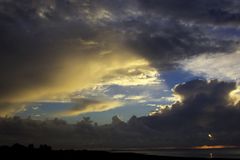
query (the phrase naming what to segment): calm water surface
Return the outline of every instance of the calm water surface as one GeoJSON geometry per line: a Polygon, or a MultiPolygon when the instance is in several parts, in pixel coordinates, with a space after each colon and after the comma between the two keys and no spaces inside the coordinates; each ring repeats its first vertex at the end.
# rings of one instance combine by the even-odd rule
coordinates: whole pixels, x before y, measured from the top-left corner
{"type": "Polygon", "coordinates": [[[136,149],[130,150],[125,150],[115,151],[118,152],[129,152],[145,154],[153,155],[166,156],[185,157],[196,157],[215,158],[240,158],[240,148],[224,148],[222,149],[161,149],[141,150],[136,149]]]}

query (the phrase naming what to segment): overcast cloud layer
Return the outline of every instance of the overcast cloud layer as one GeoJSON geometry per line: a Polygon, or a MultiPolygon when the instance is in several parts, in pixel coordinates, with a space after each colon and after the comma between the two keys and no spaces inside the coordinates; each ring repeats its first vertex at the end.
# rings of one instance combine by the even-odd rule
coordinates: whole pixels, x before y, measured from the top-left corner
{"type": "MultiPolygon", "coordinates": [[[[229,38],[217,38],[213,35],[208,35],[209,27],[236,27],[239,22],[238,1],[192,1],[186,0],[179,2],[175,0],[167,1],[146,1],[142,0],[136,1],[76,1],[72,0],[46,1],[40,1],[36,2],[29,0],[22,1],[6,0],[1,0],[0,19],[1,23],[0,27],[1,35],[1,64],[1,79],[0,83],[1,93],[0,103],[19,103],[54,96],[60,93],[71,92],[93,86],[104,78],[108,80],[107,78],[120,69],[127,68],[133,64],[139,65],[139,59],[150,65],[154,66],[159,71],[174,67],[177,60],[207,52],[212,54],[220,52],[227,53],[236,49],[237,40],[229,38]]],[[[121,74],[127,74],[125,70],[121,74]]]]}
{"type": "Polygon", "coordinates": [[[240,2],[236,0],[104,0],[81,0],[48,0],[44,1],[20,0],[0,0],[0,116],[12,116],[19,112],[26,110],[28,104],[35,102],[51,101],[75,103],[75,105],[67,109],[54,113],[54,117],[77,116],[82,113],[95,112],[100,112],[124,106],[131,102],[146,103],[157,99],[151,95],[143,94],[119,94],[115,92],[111,95],[105,94],[106,90],[119,87],[123,89],[130,88],[137,91],[158,88],[164,90],[168,84],[167,80],[161,78],[161,73],[179,69],[208,80],[195,80],[177,85],[173,90],[173,95],[169,97],[173,103],[169,105],[154,104],[157,108],[149,116],[130,119],[128,123],[124,123],[117,117],[113,117],[113,124],[102,126],[95,126],[87,119],[73,126],[61,120],[36,121],[29,119],[24,120],[17,118],[0,118],[0,125],[1,144],[16,142],[29,143],[48,143],[59,147],[84,146],[134,146],[133,144],[141,146],[172,146],[197,145],[211,143],[207,137],[209,131],[215,136],[214,144],[239,144],[239,127],[235,125],[240,119],[239,103],[240,95],[239,79],[240,75],[239,65],[240,9],[240,2]],[[118,140],[125,139],[124,143],[118,140]],[[34,133],[40,133],[39,137],[34,133]]]}

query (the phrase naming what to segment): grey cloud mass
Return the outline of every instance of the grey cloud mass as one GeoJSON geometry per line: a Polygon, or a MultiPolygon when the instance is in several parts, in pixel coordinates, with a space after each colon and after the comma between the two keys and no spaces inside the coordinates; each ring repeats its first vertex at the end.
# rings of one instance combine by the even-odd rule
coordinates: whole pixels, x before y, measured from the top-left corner
{"type": "Polygon", "coordinates": [[[94,56],[103,51],[120,49],[112,46],[122,46],[148,59],[152,64],[160,70],[168,69],[173,67],[176,60],[202,53],[209,52],[213,53],[220,52],[228,52],[234,50],[237,44],[236,40],[226,39],[217,39],[207,35],[203,25],[207,23],[218,26],[218,24],[225,25],[238,23],[239,15],[237,7],[238,1],[191,1],[185,0],[180,2],[175,0],[167,1],[130,1],[89,1],[59,0],[39,1],[23,0],[25,1],[7,0],[1,0],[0,17],[0,30],[1,34],[0,43],[0,76],[1,101],[7,103],[18,97],[23,93],[30,94],[31,91],[49,87],[55,85],[56,82],[53,76],[63,70],[61,61],[70,57],[81,59],[89,57],[94,60],[94,56]],[[204,24],[197,24],[204,21],[204,24]],[[193,21],[193,25],[188,24],[193,21]]]}
{"type": "Polygon", "coordinates": [[[161,14],[168,17],[177,18],[188,21],[192,21],[192,22],[209,24],[218,25],[239,25],[240,19],[240,15],[239,6],[240,4],[238,0],[210,0],[212,1],[204,0],[184,0],[180,1],[176,0],[171,0],[167,1],[161,0],[139,0],[143,10],[149,11],[153,14],[161,14]]]}
{"type": "Polygon", "coordinates": [[[212,145],[238,145],[240,141],[239,137],[240,129],[237,123],[239,121],[240,113],[239,104],[233,106],[229,102],[229,93],[236,88],[235,82],[223,82],[215,80],[211,81],[199,80],[194,80],[177,85],[174,90],[175,94],[178,94],[183,97],[182,101],[174,103],[170,109],[152,116],[140,117],[133,116],[128,122],[123,122],[116,115],[112,119],[112,124],[100,125],[91,121],[91,119],[86,117],[81,121],[75,124],[68,124],[64,121],[59,119],[40,121],[29,119],[21,119],[17,117],[11,118],[1,118],[0,122],[1,132],[0,130],[1,140],[1,144],[6,144],[16,142],[25,144],[30,143],[38,144],[43,143],[47,143],[57,148],[88,148],[109,147],[113,148],[124,147],[136,147],[185,146],[212,145]],[[208,133],[213,134],[214,140],[209,140],[208,133]]]}
{"type": "MultiPolygon", "coordinates": [[[[87,88],[104,81],[115,80],[112,76],[123,77],[142,75],[140,71],[136,70],[130,73],[125,69],[132,69],[137,68],[145,71],[151,67],[154,79],[157,72],[166,71],[179,67],[179,61],[199,55],[207,54],[232,53],[238,49],[239,39],[234,36],[217,36],[218,33],[227,28],[233,34],[238,31],[240,19],[240,3],[236,0],[134,0],[130,2],[126,0],[112,0],[94,1],[60,0],[33,1],[29,0],[0,0],[0,117],[0,144],[22,143],[26,144],[33,143],[38,144],[43,142],[58,148],[97,147],[122,147],[189,146],[210,144],[233,145],[239,145],[240,128],[237,124],[240,120],[240,103],[231,103],[229,93],[237,88],[236,82],[196,80],[177,85],[173,93],[181,97],[181,101],[177,101],[161,112],[157,113],[152,116],[138,117],[133,116],[128,122],[123,122],[116,117],[112,118],[114,123],[100,126],[86,118],[75,124],[69,124],[59,119],[41,121],[16,117],[3,117],[7,115],[12,115],[21,109],[24,104],[32,101],[49,99],[58,94],[67,94],[87,88]],[[209,141],[208,133],[213,133],[214,141],[209,141]],[[141,65],[137,64],[139,57],[144,59],[141,65]],[[217,29],[216,33],[213,28],[217,29]]],[[[119,102],[82,99],[79,106],[73,107],[67,114],[74,115],[86,110],[97,111],[102,111],[123,105],[119,102]]],[[[152,76],[140,76],[140,81],[152,76]]],[[[117,83],[116,85],[122,82],[121,78],[117,83]]]]}

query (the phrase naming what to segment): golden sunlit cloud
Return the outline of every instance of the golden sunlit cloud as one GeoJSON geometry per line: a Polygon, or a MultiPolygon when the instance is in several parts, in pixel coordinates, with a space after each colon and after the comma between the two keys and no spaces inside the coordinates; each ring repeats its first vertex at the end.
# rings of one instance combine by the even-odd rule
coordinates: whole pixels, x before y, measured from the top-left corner
{"type": "Polygon", "coordinates": [[[151,111],[148,115],[149,116],[153,116],[158,115],[170,110],[172,106],[170,105],[161,105],[151,104],[147,104],[150,106],[155,106],[156,107],[155,110],[151,111]]]}
{"type": "Polygon", "coordinates": [[[121,99],[127,96],[123,94],[117,94],[113,96],[113,99],[121,99]]]}
{"type": "Polygon", "coordinates": [[[103,56],[92,56],[84,57],[79,56],[68,58],[67,56],[62,62],[58,62],[59,67],[52,76],[47,85],[39,86],[34,87],[34,90],[29,90],[23,91],[15,96],[6,98],[7,99],[1,99],[1,101],[7,100],[16,102],[21,101],[25,101],[42,98],[41,99],[52,97],[56,95],[56,94],[60,94],[72,92],[97,85],[107,85],[111,84],[126,85],[145,85],[155,83],[157,83],[157,77],[152,77],[148,78],[148,72],[152,72],[152,68],[146,63],[141,62],[148,62],[133,54],[128,53],[124,53],[118,54],[119,53],[114,53],[109,55],[103,56]],[[128,74],[128,69],[135,67],[138,68],[144,67],[147,73],[141,72],[134,74],[128,74]],[[122,73],[116,73],[121,69],[122,73]]]}
{"type": "Polygon", "coordinates": [[[230,103],[236,106],[240,101],[240,86],[237,86],[237,88],[229,93],[230,103]]]}
{"type": "Polygon", "coordinates": [[[148,106],[152,106],[156,107],[155,110],[152,111],[147,115],[152,116],[156,115],[161,114],[170,110],[171,110],[172,106],[177,103],[182,103],[182,102],[184,99],[185,98],[181,95],[175,92],[174,88],[178,87],[177,86],[177,84],[172,90],[173,94],[172,92],[172,96],[168,97],[161,97],[160,100],[164,100],[170,102],[170,104],[169,105],[153,104],[148,104],[148,106]]]}
{"type": "Polygon", "coordinates": [[[183,97],[181,95],[174,93],[173,94],[173,95],[169,97],[162,97],[161,99],[171,102],[175,103],[176,102],[180,102],[180,104],[183,100],[183,97]]]}
{"type": "MultiPolygon", "coordinates": [[[[48,78],[48,82],[44,84],[40,84],[36,85],[31,88],[25,88],[7,97],[0,98],[0,102],[10,102],[14,104],[33,102],[40,101],[55,101],[64,102],[69,101],[69,95],[74,92],[98,86],[116,85],[123,86],[127,86],[134,85],[132,86],[145,85],[153,85],[161,83],[158,78],[158,72],[155,68],[151,67],[149,62],[145,59],[121,47],[121,53],[115,49],[103,52],[107,54],[90,53],[87,55],[77,53],[77,50],[69,51],[70,53],[65,57],[61,57],[55,65],[54,71],[52,71],[48,78]]],[[[89,109],[86,109],[69,114],[70,115],[76,115],[83,112],[100,111],[106,110],[120,105],[119,102],[109,102],[105,103],[97,104],[89,106],[88,105],[89,109]]],[[[88,45],[93,43],[84,42],[88,45]]],[[[5,115],[8,113],[5,112],[1,115],[5,115]]],[[[16,111],[18,111],[18,107],[16,107],[16,111]]]]}
{"type": "Polygon", "coordinates": [[[115,68],[111,69],[111,74],[107,74],[102,80],[99,84],[100,85],[111,85],[130,86],[149,85],[153,85],[160,84],[161,81],[158,78],[159,75],[158,70],[150,66],[149,62],[148,62],[144,59],[139,59],[131,62],[126,65],[119,68],[115,68]]]}
{"type": "Polygon", "coordinates": [[[119,101],[114,101],[108,100],[104,101],[92,100],[80,99],[76,106],[68,110],[57,113],[58,116],[76,116],[84,113],[93,112],[100,112],[105,111],[119,107],[125,104],[119,101]]]}
{"type": "Polygon", "coordinates": [[[22,103],[16,103],[18,104],[14,103],[3,103],[1,104],[0,105],[0,117],[7,116],[12,116],[17,112],[25,111],[25,109],[26,105],[22,103]]]}
{"type": "Polygon", "coordinates": [[[128,100],[141,100],[147,98],[146,96],[139,95],[135,95],[133,96],[129,96],[124,99],[128,100]]]}

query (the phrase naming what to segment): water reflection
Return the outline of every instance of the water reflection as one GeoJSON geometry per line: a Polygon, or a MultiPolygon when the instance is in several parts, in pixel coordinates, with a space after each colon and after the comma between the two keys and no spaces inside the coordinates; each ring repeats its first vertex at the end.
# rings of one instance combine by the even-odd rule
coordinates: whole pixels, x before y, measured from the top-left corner
{"type": "Polygon", "coordinates": [[[214,147],[210,149],[206,149],[206,147],[199,149],[188,148],[176,149],[178,148],[172,149],[155,148],[149,149],[130,149],[115,151],[118,152],[130,152],[146,154],[152,155],[165,156],[184,157],[193,157],[212,158],[239,158],[240,156],[240,148],[238,147],[232,148],[234,147],[214,147]]]}
{"type": "Polygon", "coordinates": [[[213,153],[209,153],[209,158],[213,158],[213,153]]]}

